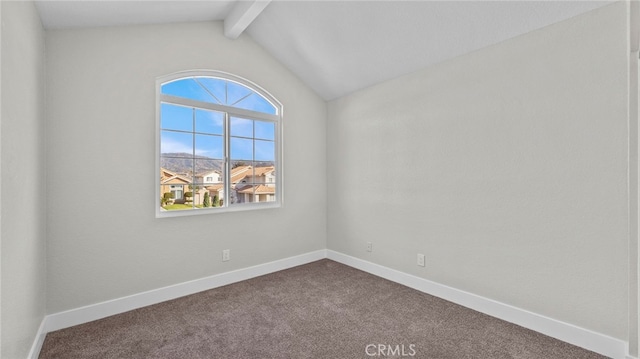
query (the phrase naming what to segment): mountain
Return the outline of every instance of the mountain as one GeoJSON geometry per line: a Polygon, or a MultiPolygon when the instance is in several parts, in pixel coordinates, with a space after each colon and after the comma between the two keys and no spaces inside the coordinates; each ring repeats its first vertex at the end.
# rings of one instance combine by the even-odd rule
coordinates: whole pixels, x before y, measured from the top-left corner
{"type": "MultiPolygon", "coordinates": [[[[170,171],[180,174],[186,174],[191,175],[193,172],[193,155],[188,153],[162,153],[160,161],[160,166],[170,171]]],[[[195,155],[195,173],[199,174],[211,171],[217,171],[221,173],[224,166],[224,161],[220,159],[214,159],[209,157],[195,155]]],[[[241,165],[252,165],[256,167],[261,167],[274,166],[274,162],[254,162],[243,160],[239,160],[237,161],[232,161],[232,168],[241,165]]]]}
{"type": "MultiPolygon", "coordinates": [[[[182,174],[192,173],[194,169],[193,167],[194,163],[192,154],[184,153],[162,153],[160,161],[160,166],[170,171],[182,174]]],[[[212,171],[221,171],[223,167],[223,160],[210,158],[210,157],[195,155],[195,174],[212,171]]]]}

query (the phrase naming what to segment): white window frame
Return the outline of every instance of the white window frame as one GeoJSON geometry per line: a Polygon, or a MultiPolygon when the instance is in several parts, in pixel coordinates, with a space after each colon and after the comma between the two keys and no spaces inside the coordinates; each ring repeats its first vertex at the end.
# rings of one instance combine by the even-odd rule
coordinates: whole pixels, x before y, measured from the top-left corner
{"type": "Polygon", "coordinates": [[[212,70],[194,70],[190,71],[183,71],[156,78],[156,162],[154,179],[155,183],[155,194],[156,218],[177,217],[265,209],[283,207],[283,163],[282,158],[283,146],[282,131],[283,106],[275,97],[258,85],[248,80],[229,73],[212,70]],[[160,195],[161,184],[158,176],[161,170],[160,164],[161,152],[161,103],[167,103],[221,112],[225,114],[224,140],[225,148],[223,188],[224,192],[224,207],[201,208],[185,210],[161,210],[160,195]],[[270,202],[230,203],[231,187],[230,131],[228,124],[231,117],[237,117],[245,119],[271,122],[275,124],[275,167],[276,171],[275,182],[276,188],[275,201],[270,202]],[[170,82],[189,77],[209,77],[234,82],[250,89],[263,97],[275,107],[276,111],[275,115],[228,106],[188,99],[162,94],[161,89],[162,85],[170,82]]]}

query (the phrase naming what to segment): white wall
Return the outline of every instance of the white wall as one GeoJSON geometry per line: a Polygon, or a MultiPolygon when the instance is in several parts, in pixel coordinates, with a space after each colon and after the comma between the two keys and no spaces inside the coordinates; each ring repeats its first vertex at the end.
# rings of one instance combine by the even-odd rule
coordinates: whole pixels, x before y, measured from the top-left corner
{"type": "Polygon", "coordinates": [[[316,250],[326,247],[326,103],[248,37],[243,35],[236,41],[223,37],[222,23],[196,23],[110,28],[47,31],[47,120],[50,124],[47,135],[48,217],[47,312],[52,313],[316,250]],[[159,76],[190,69],[213,69],[229,72],[253,81],[274,95],[284,105],[284,207],[279,209],[160,219],[155,218],[155,140],[155,79],[159,76]],[[221,263],[221,250],[232,249],[232,261],[221,263]]]}
{"type": "Polygon", "coordinates": [[[46,188],[44,152],[44,34],[39,17],[32,2],[1,2],[0,4],[2,24],[1,97],[2,108],[1,119],[1,171],[2,175],[0,227],[1,247],[1,331],[1,358],[26,358],[45,312],[45,226],[46,188]]]}
{"type": "Polygon", "coordinates": [[[639,318],[638,313],[638,273],[638,237],[639,213],[638,209],[639,199],[639,172],[638,161],[639,157],[638,134],[639,95],[638,88],[639,77],[638,64],[640,41],[640,2],[629,2],[629,28],[630,32],[629,41],[629,131],[629,208],[629,313],[629,356],[638,357],[638,322],[639,318]]]}
{"type": "MultiPolygon", "coordinates": [[[[1,203],[2,196],[1,192],[2,184],[2,167],[0,163],[0,358],[2,355],[2,308],[2,242],[2,218],[1,203]]],[[[2,46],[1,42],[2,32],[2,5],[0,2],[0,158],[1,160],[2,146],[2,46]]]]}
{"type": "Polygon", "coordinates": [[[329,171],[328,224],[328,248],[627,341],[628,218],[627,205],[627,122],[628,36],[626,4],[621,2],[330,102],[327,138],[329,171]],[[427,268],[416,266],[416,253],[426,253],[427,268]],[[373,253],[365,252],[366,241],[373,242],[373,253]]]}

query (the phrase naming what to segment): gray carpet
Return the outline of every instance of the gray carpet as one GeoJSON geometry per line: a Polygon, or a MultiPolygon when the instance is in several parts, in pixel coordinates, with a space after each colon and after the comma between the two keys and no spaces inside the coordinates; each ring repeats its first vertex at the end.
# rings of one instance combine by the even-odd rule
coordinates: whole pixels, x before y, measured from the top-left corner
{"type": "Polygon", "coordinates": [[[49,333],[46,338],[39,358],[178,358],[182,359],[213,358],[297,358],[378,358],[382,357],[445,358],[604,358],[599,355],[540,334],[374,276],[327,259],[297,267],[69,328],[49,333]]]}

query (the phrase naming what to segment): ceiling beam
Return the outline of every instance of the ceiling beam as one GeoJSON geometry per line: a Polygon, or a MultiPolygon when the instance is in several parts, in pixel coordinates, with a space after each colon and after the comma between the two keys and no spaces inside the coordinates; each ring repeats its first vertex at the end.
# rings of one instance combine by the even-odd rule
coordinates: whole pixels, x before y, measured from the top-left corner
{"type": "Polygon", "coordinates": [[[258,0],[246,1],[242,0],[236,2],[236,4],[224,21],[224,35],[231,39],[237,39],[242,33],[257,17],[267,6],[272,0],[258,0]]]}

